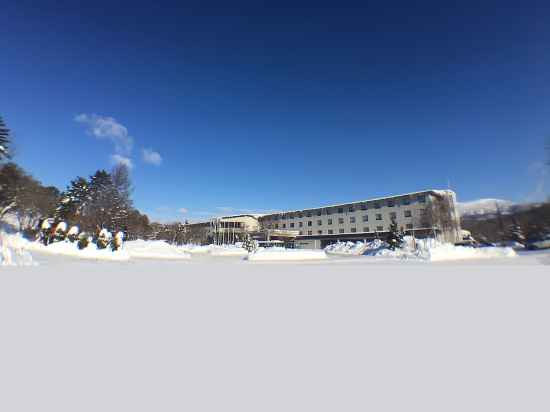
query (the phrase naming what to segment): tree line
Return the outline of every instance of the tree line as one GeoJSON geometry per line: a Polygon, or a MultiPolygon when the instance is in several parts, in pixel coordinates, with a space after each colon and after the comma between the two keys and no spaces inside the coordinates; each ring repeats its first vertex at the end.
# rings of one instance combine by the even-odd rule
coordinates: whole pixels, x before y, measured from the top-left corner
{"type": "Polygon", "coordinates": [[[0,220],[4,220],[8,215],[15,219],[19,230],[30,239],[39,235],[43,220],[48,219],[53,230],[61,221],[67,227],[78,226],[79,231],[98,235],[103,228],[112,233],[123,232],[125,239],[164,239],[173,242],[182,242],[182,223],[168,224],[151,223],[147,215],[140,212],[133,206],[132,196],[133,188],[128,167],[119,163],[110,172],[100,169],[87,178],[78,176],[70,182],[63,192],[52,186],[45,186],[13,161],[11,147],[12,134],[0,116],[0,220]]]}

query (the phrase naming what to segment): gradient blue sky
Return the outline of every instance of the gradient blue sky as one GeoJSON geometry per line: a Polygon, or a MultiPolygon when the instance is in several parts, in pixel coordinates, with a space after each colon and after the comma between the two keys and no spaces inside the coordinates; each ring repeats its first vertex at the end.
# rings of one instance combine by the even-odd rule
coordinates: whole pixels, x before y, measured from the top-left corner
{"type": "Polygon", "coordinates": [[[387,194],[446,187],[449,181],[461,201],[490,196],[518,201],[540,198],[546,189],[542,168],[544,139],[550,134],[550,2],[379,2],[273,2],[270,7],[261,2],[91,2],[3,1],[0,16],[0,113],[15,133],[18,162],[45,183],[63,188],[76,175],[91,175],[97,168],[110,168],[112,154],[132,158],[135,206],[157,219],[198,218],[212,213],[292,209],[362,199],[387,194]],[[131,149],[94,136],[89,130],[94,115],[110,118],[126,128],[133,142],[131,149]],[[156,165],[143,161],[142,149],[158,151],[163,161],[156,165]],[[86,114],[87,123],[74,121],[79,114],[86,114]]]}

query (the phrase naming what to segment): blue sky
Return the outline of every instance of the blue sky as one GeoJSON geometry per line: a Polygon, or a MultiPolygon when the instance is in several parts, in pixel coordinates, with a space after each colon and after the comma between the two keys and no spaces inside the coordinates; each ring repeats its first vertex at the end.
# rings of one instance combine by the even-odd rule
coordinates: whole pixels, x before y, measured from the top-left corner
{"type": "Polygon", "coordinates": [[[534,200],[548,192],[542,164],[544,141],[550,134],[550,4],[546,2],[390,2],[334,2],[278,2],[269,7],[259,2],[95,2],[83,6],[74,2],[6,1],[0,14],[1,87],[0,112],[15,134],[18,162],[42,182],[63,188],[70,179],[112,166],[113,157],[132,160],[135,205],[155,219],[196,219],[215,213],[294,209],[451,185],[462,201],[489,196],[517,201],[534,200]]]}

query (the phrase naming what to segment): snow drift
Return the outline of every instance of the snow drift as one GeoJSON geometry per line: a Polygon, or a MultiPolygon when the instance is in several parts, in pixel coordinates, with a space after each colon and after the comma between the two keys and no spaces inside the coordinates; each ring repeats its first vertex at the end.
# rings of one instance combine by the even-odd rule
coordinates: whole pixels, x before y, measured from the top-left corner
{"type": "Polygon", "coordinates": [[[122,250],[128,254],[130,258],[159,259],[189,259],[191,256],[183,248],[172,245],[160,240],[152,241],[137,240],[125,242],[123,245],[122,250]]]}
{"type": "Polygon", "coordinates": [[[7,266],[30,266],[35,264],[31,255],[26,249],[29,242],[25,239],[19,233],[11,234],[0,231],[0,265],[7,266]]]}
{"type": "Polygon", "coordinates": [[[433,239],[415,239],[406,235],[403,247],[393,251],[387,248],[386,243],[378,239],[368,242],[353,242],[337,243],[326,247],[325,250],[329,255],[350,256],[365,256],[395,259],[413,259],[429,261],[440,261],[470,259],[503,258],[516,257],[515,251],[509,247],[499,247],[477,248],[457,246],[447,243],[443,243],[433,239]]]}

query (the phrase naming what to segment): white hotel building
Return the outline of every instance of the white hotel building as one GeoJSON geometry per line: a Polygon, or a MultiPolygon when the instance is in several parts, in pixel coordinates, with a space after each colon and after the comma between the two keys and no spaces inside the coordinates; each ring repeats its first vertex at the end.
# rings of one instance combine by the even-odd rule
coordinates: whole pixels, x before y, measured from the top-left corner
{"type": "Polygon", "coordinates": [[[237,240],[248,234],[259,240],[280,240],[299,248],[322,248],[331,243],[342,241],[366,240],[385,236],[388,232],[391,224],[394,219],[399,229],[408,234],[413,234],[417,237],[436,237],[453,243],[460,240],[460,221],[456,206],[456,194],[449,190],[427,190],[418,192],[326,206],[261,215],[244,215],[221,217],[209,223],[208,241],[219,239],[237,240]]]}

